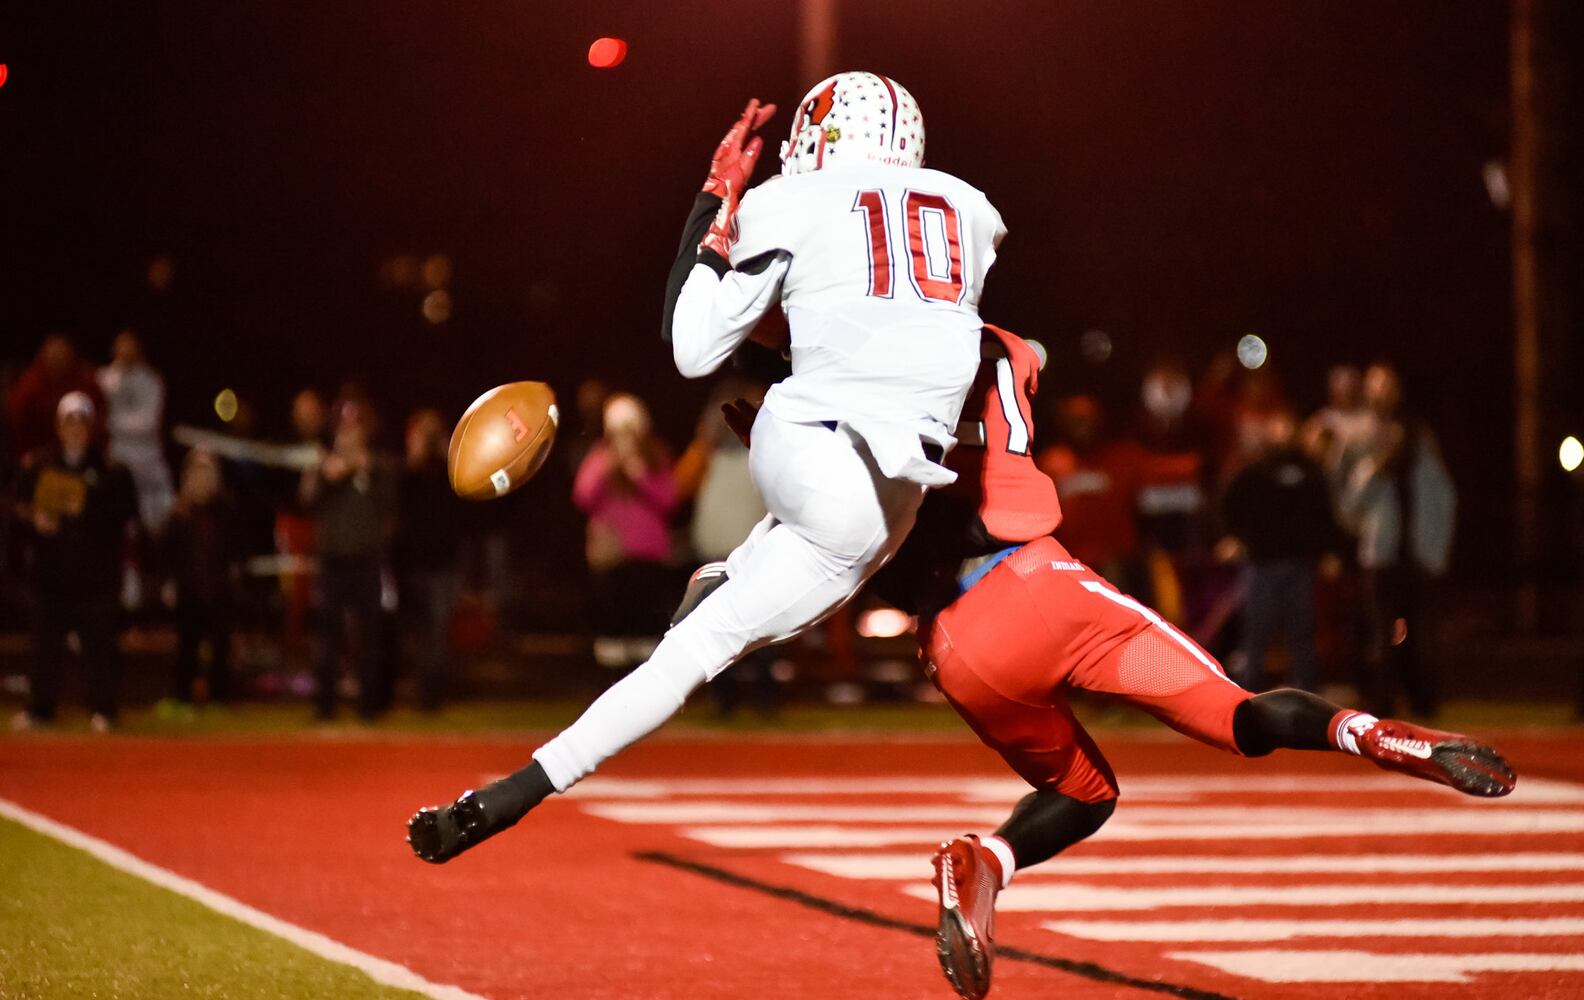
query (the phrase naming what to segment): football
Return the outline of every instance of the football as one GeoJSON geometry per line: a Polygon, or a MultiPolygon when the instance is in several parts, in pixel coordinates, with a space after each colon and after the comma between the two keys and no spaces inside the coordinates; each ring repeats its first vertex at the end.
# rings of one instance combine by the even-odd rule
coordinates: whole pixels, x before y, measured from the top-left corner
{"type": "Polygon", "coordinates": [[[553,390],[544,382],[526,381],[502,384],[478,397],[462,415],[451,437],[448,455],[448,468],[451,487],[461,498],[484,501],[505,495],[529,480],[541,468],[551,449],[556,434],[559,415],[553,390]]]}

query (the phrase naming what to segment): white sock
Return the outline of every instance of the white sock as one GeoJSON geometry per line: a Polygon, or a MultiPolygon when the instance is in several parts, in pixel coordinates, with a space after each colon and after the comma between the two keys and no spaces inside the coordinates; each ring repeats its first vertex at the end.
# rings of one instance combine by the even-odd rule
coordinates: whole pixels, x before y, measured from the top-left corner
{"type": "Polygon", "coordinates": [[[1017,865],[1010,845],[1003,839],[993,834],[980,838],[980,843],[995,856],[1001,865],[1002,873],[1002,883],[1001,888],[1006,888],[1012,880],[1017,865]]]}
{"type": "Polygon", "coordinates": [[[1336,738],[1338,749],[1356,755],[1361,755],[1356,739],[1379,721],[1377,717],[1363,712],[1356,712],[1342,720],[1337,729],[1336,738]]]}

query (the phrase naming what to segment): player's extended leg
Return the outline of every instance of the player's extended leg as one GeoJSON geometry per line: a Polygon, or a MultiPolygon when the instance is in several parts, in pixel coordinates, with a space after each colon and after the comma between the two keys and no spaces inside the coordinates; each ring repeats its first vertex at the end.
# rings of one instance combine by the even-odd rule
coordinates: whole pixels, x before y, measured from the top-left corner
{"type": "Polygon", "coordinates": [[[1145,607],[1113,591],[1089,589],[1108,603],[1138,611],[1151,626],[1122,642],[1110,655],[1096,658],[1069,677],[1074,686],[1115,696],[1147,711],[1172,728],[1209,745],[1248,756],[1264,755],[1276,749],[1335,750],[1363,756],[1381,767],[1444,784],[1470,795],[1493,798],[1511,793],[1517,779],[1511,767],[1493,748],[1460,734],[1439,731],[1346,709],[1308,692],[1288,688],[1251,697],[1228,680],[1208,653],[1145,607]]]}
{"type": "Polygon", "coordinates": [[[1283,689],[1250,698],[1237,708],[1232,724],[1238,750],[1248,756],[1261,756],[1277,749],[1336,750],[1364,757],[1384,768],[1447,785],[1475,797],[1501,797],[1513,791],[1517,778],[1510,764],[1493,748],[1461,734],[1435,730],[1398,720],[1377,718],[1366,713],[1345,709],[1314,694],[1294,689],[1283,689]]]}
{"type": "MultiPolygon", "coordinates": [[[[527,766],[510,775],[475,790],[469,790],[448,806],[424,808],[409,820],[407,840],[417,856],[433,863],[443,863],[465,850],[514,825],[533,808],[556,790],[543,765],[536,759],[527,766]]],[[[692,574],[682,599],[670,620],[674,627],[728,580],[726,562],[712,562],[702,566],[692,574]]]]}
{"type": "Polygon", "coordinates": [[[1057,674],[1063,658],[1053,655],[1052,636],[1018,581],[1004,573],[977,596],[996,614],[962,614],[951,608],[936,621],[927,641],[933,680],[974,732],[1036,789],[1020,801],[1007,821],[991,836],[964,835],[943,844],[933,859],[938,900],[937,955],[943,970],[960,997],[977,1000],[989,991],[994,957],[995,899],[1016,871],[1044,861],[1096,832],[1113,813],[1118,789],[1111,768],[1065,704],[1057,674]],[[1028,690],[1018,686],[1021,680],[1034,682],[1028,690]]]}
{"type": "Polygon", "coordinates": [[[762,412],[755,426],[752,460],[755,481],[772,514],[728,560],[728,579],[667,633],[648,661],[612,686],[571,726],[535,752],[533,764],[493,786],[467,793],[449,806],[422,810],[409,821],[408,838],[415,853],[426,861],[443,862],[513,824],[552,790],[565,791],[606,759],[656,729],[679,710],[690,693],[752,649],[790,637],[841,606],[891,556],[911,526],[923,494],[921,486],[881,475],[865,447],[847,432],[818,425],[788,424],[762,412]]]}

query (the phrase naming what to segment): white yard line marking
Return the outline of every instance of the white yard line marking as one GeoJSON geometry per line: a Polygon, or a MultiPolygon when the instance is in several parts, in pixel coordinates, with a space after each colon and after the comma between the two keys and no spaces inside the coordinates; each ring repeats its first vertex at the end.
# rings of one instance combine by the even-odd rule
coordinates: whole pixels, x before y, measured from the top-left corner
{"type": "MultiPolygon", "coordinates": [[[[997,898],[997,912],[1028,912],[1051,913],[1108,910],[1144,910],[1181,906],[1362,906],[1378,904],[1385,894],[1393,907],[1416,904],[1532,903],[1584,902],[1584,883],[1532,885],[1456,885],[1426,884],[1394,885],[1387,891],[1373,885],[1349,884],[1266,886],[1231,885],[1125,888],[1100,887],[1081,883],[1041,883],[1033,884],[1014,883],[997,898]]],[[[935,899],[934,889],[927,884],[907,886],[903,891],[914,898],[935,899]]]]}
{"type": "Polygon", "coordinates": [[[809,825],[805,826],[727,826],[687,828],[676,831],[682,836],[711,846],[734,849],[792,848],[856,848],[879,847],[909,844],[930,848],[963,832],[945,827],[852,827],[809,825]]]}
{"type": "MultiPolygon", "coordinates": [[[[827,824],[690,825],[677,830],[680,835],[715,847],[747,849],[851,849],[905,845],[930,846],[974,828],[994,825],[987,823],[938,824],[934,825],[897,826],[854,826],[827,824]]],[[[1135,825],[1113,820],[1104,826],[1089,842],[1166,842],[1179,841],[1248,842],[1367,837],[1378,831],[1355,822],[1348,824],[1265,824],[1135,825]]],[[[1460,834],[1467,836],[1576,832],[1582,828],[1572,817],[1555,823],[1521,815],[1492,814],[1468,817],[1468,822],[1425,824],[1413,827],[1415,835],[1460,834]]],[[[1393,836],[1389,829],[1379,831],[1382,836],[1393,836]]]]}
{"type": "Polygon", "coordinates": [[[1584,971],[1584,954],[1511,953],[1463,954],[1385,954],[1357,951],[1250,950],[1246,951],[1188,951],[1167,953],[1168,958],[1207,965],[1232,974],[1272,982],[1430,982],[1469,983],[1469,974],[1480,972],[1533,972],[1584,971]]]}
{"type": "MultiPolygon", "coordinates": [[[[1387,873],[1495,872],[1506,871],[1584,871],[1584,853],[1537,853],[1428,855],[1392,854],[1263,856],[1259,857],[1215,856],[1077,857],[1063,855],[1046,864],[1018,873],[1020,883],[1048,876],[1136,874],[1387,873]]],[[[878,853],[794,853],[781,856],[782,862],[844,879],[909,880],[919,877],[921,865],[927,866],[929,860],[917,852],[886,852],[878,853]]]]}
{"type": "Polygon", "coordinates": [[[1398,827],[1391,811],[1385,810],[1372,814],[1348,813],[1349,818],[1342,821],[1238,824],[1234,822],[1188,824],[1109,822],[1090,840],[1094,842],[1127,841],[1211,840],[1225,843],[1232,839],[1249,842],[1311,838],[1367,838],[1373,836],[1398,840],[1407,832],[1414,836],[1457,834],[1470,837],[1523,834],[1584,833],[1584,814],[1521,812],[1415,817],[1403,810],[1405,825],[1398,827]]]}
{"type": "Polygon", "coordinates": [[[1273,941],[1317,937],[1427,937],[1456,938],[1584,936],[1584,917],[1496,918],[1280,920],[1249,919],[1164,921],[1101,921],[1071,920],[1045,921],[1044,929],[1066,935],[1091,940],[1115,942],[1186,942],[1273,941]]]}
{"type": "Polygon", "coordinates": [[[364,953],[316,932],[282,920],[192,880],[144,860],[112,844],[7,800],[0,799],[0,815],[36,832],[83,851],[114,868],[195,901],[216,912],[283,939],[325,959],[357,968],[379,984],[412,991],[437,1000],[485,1000],[477,995],[452,985],[438,984],[399,964],[364,953]]]}
{"type": "MultiPolygon", "coordinates": [[[[1174,831],[1178,825],[1189,828],[1218,824],[1222,830],[1242,830],[1261,825],[1340,828],[1353,836],[1366,836],[1378,830],[1438,833],[1584,832],[1584,810],[1513,809],[1497,812],[1466,808],[1399,809],[1372,808],[1326,808],[1253,806],[1244,808],[1191,806],[1119,808],[1116,821],[1102,828],[1099,837],[1118,827],[1156,827],[1160,836],[1174,831]]],[[[879,805],[754,803],[701,800],[605,802],[582,806],[591,815],[624,823],[670,825],[820,822],[866,822],[900,824],[935,823],[966,826],[997,825],[1007,817],[1003,807],[948,804],[903,804],[879,805]]]]}
{"type": "Polygon", "coordinates": [[[952,824],[998,823],[1005,819],[1006,808],[959,805],[866,805],[747,803],[749,802],[689,801],[602,803],[583,806],[584,811],[599,817],[625,823],[666,825],[723,823],[848,822],[889,822],[895,824],[919,822],[936,822],[952,824]]]}
{"type": "MultiPolygon", "coordinates": [[[[577,785],[567,794],[580,799],[656,799],[678,796],[763,797],[799,795],[857,796],[883,794],[906,795],[942,795],[969,802],[1009,803],[1028,793],[1028,785],[1015,777],[958,777],[790,778],[769,776],[762,778],[687,779],[632,779],[593,777],[577,785]]],[[[1212,794],[1318,794],[1322,793],[1399,794],[1410,792],[1449,798],[1477,807],[1488,802],[1469,798],[1450,788],[1372,770],[1349,776],[1252,774],[1239,776],[1126,777],[1122,783],[1123,800],[1183,799],[1212,794]]],[[[1500,805],[1584,803],[1584,785],[1525,776],[1513,794],[1500,800],[1500,805]]],[[[485,776],[484,783],[500,775],[485,776]]]]}

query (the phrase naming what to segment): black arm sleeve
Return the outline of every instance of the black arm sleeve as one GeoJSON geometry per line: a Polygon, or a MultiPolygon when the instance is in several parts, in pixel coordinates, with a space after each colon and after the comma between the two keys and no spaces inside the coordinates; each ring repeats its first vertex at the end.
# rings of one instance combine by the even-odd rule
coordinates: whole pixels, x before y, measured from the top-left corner
{"type": "Polygon", "coordinates": [[[674,309],[683,286],[696,263],[705,263],[722,276],[731,269],[730,263],[711,250],[699,250],[699,244],[707,233],[711,223],[721,204],[720,197],[700,192],[696,197],[684,230],[677,257],[668,276],[661,330],[662,340],[667,343],[671,342],[674,309]]]}

